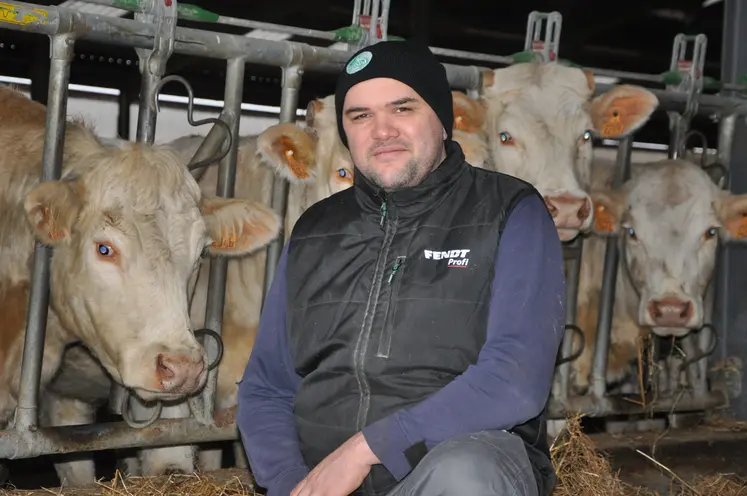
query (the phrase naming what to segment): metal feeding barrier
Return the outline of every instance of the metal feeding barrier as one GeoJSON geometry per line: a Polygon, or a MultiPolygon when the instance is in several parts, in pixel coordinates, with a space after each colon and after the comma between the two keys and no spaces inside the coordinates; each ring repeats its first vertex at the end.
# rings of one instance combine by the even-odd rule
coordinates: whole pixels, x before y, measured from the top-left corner
{"type": "MultiPolygon", "coordinates": [[[[190,97],[189,120],[191,125],[214,124],[192,159],[190,168],[196,169],[220,159],[216,195],[231,198],[234,194],[241,103],[245,64],[252,63],[282,68],[282,86],[279,121],[294,122],[304,72],[309,70],[337,74],[352,53],[288,41],[272,41],[177,26],[177,18],[214,22],[227,19],[172,0],[166,3],[153,0],[94,1],[135,11],[134,20],[83,13],[63,8],[7,1],[0,8],[0,27],[50,36],[51,62],[41,181],[52,181],[60,178],[61,160],[71,62],[77,39],[135,48],[140,59],[141,83],[136,141],[153,143],[158,113],[157,96],[165,84],[175,80],[186,86],[190,97]],[[185,80],[165,74],[167,60],[174,52],[226,61],[224,107],[217,119],[194,122],[191,116],[192,91],[185,80]]],[[[36,243],[17,411],[13,427],[0,432],[0,458],[12,459],[73,452],[237,440],[235,408],[215,411],[213,402],[222,347],[221,336],[226,277],[227,260],[219,257],[211,260],[205,328],[194,333],[212,337],[202,342],[212,362],[208,382],[203,392],[188,400],[192,417],[179,419],[159,419],[160,404],[149,415],[144,405],[133,404],[134,395],[117,385],[112,389],[111,408],[126,420],[119,422],[59,427],[39,427],[38,420],[39,383],[49,298],[49,249],[36,243]]],[[[638,406],[607,396],[604,381],[618,258],[616,241],[608,241],[591,394],[579,398],[567,396],[569,362],[575,357],[565,338],[558,378],[562,384],[560,397],[552,398],[547,408],[552,418],[573,410],[598,415],[633,412],[638,406]]],[[[747,114],[747,106],[742,99],[695,94],[690,85],[654,91],[664,110],[691,109],[688,113],[719,112],[728,115],[722,128],[723,143],[732,143],[733,117],[747,114]]],[[[388,38],[389,1],[355,0],[352,25],[367,35],[344,39],[356,47],[388,38]]],[[[526,49],[538,53],[548,64],[557,60],[561,19],[559,13],[544,14],[533,12],[529,20],[526,49]],[[540,41],[538,24],[545,18],[553,24],[540,41]]],[[[444,64],[451,88],[480,91],[485,67],[444,64]]],[[[581,243],[580,239],[566,247],[574,269],[568,272],[568,330],[584,332],[574,325],[581,243]]],[[[724,403],[721,397],[702,388],[703,381],[694,395],[679,404],[700,409],[724,403]]],[[[284,220],[287,206],[288,183],[275,177],[271,205],[284,220]]],[[[617,186],[629,175],[632,137],[626,137],[619,146],[617,186]]],[[[282,246],[281,236],[267,248],[264,295],[269,288],[282,246]]],[[[515,57],[502,57],[433,48],[435,54],[504,63],[516,62],[515,57]]],[[[280,26],[288,33],[331,39],[325,34],[280,26]]],[[[229,18],[230,24],[268,28],[268,24],[229,18]]],[[[612,86],[598,84],[594,92],[599,95],[612,86]]],[[[665,402],[659,408],[669,409],[672,405],[665,402]]]]}

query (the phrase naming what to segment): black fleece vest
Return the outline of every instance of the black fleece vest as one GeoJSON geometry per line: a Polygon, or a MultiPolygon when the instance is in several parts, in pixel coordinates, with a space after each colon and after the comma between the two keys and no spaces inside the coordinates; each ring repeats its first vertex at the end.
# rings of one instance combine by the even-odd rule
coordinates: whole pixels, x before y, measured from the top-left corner
{"type": "MultiPolygon", "coordinates": [[[[521,197],[538,192],[530,185],[513,177],[469,166],[457,143],[449,142],[446,159],[420,186],[387,194],[373,185],[356,170],[353,187],[313,204],[297,221],[290,239],[287,270],[287,327],[295,369],[303,378],[295,403],[295,420],[304,458],[311,468],[357,431],[394,411],[414,405],[436,392],[475,363],[484,342],[495,259],[506,216],[521,197]]],[[[527,444],[541,488],[552,478],[543,416],[514,430],[527,444]]],[[[364,484],[365,494],[383,495],[397,483],[383,466],[376,465],[364,484]]]]}

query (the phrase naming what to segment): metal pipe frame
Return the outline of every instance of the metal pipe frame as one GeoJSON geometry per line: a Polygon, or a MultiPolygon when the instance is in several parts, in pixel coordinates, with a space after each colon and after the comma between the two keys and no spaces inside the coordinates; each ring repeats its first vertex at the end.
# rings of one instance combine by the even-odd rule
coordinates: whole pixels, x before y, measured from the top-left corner
{"type": "Polygon", "coordinates": [[[630,415],[656,413],[686,412],[701,411],[705,409],[717,408],[727,404],[728,400],[724,392],[716,390],[701,398],[697,398],[686,392],[680,396],[676,395],[669,397],[659,398],[654,404],[643,406],[633,401],[627,400],[622,397],[609,396],[598,398],[587,395],[570,397],[564,400],[551,399],[547,406],[547,414],[549,419],[563,419],[569,414],[579,414],[594,417],[600,417],[610,415],[630,415]]]}
{"type": "MultiPolygon", "coordinates": [[[[48,252],[37,244],[22,369],[21,386],[15,428],[0,432],[0,458],[26,458],[47,454],[134,447],[144,447],[237,439],[233,413],[218,412],[205,418],[162,419],[143,429],[132,429],[123,422],[65,427],[37,428],[37,402],[47,307],[49,261],[48,252]]],[[[36,17],[36,22],[24,24],[0,21],[0,27],[48,35],[52,44],[49,99],[42,180],[51,180],[59,177],[66,111],[66,95],[74,39],[82,39],[152,51],[158,37],[159,26],[138,21],[82,13],[61,8],[14,2],[7,6],[36,17]]],[[[338,73],[351,54],[295,42],[262,40],[233,35],[176,27],[171,48],[178,53],[226,60],[237,74],[249,62],[284,68],[281,122],[294,121],[302,73],[307,69],[338,73]]],[[[149,111],[153,103],[145,95],[151,94],[158,76],[151,73],[149,63],[144,65],[137,141],[152,142],[155,132],[155,114],[149,111]]],[[[472,90],[480,87],[481,67],[444,64],[451,87],[472,90]]],[[[700,98],[699,113],[725,111],[734,116],[747,114],[747,102],[741,99],[705,95],[700,98]]],[[[595,397],[563,398],[562,403],[594,414],[620,412],[619,400],[595,395],[595,397]]],[[[237,143],[233,143],[231,154],[222,160],[218,191],[232,195],[237,143]]],[[[211,264],[211,302],[223,302],[225,291],[225,267],[211,264]]],[[[665,109],[681,107],[687,104],[687,95],[652,89],[665,109]]],[[[285,219],[288,185],[275,181],[272,205],[285,219]]],[[[605,357],[595,360],[594,372],[597,379],[605,377],[607,346],[599,346],[610,338],[608,334],[597,341],[597,355],[605,357]]],[[[278,241],[268,248],[265,288],[270,284],[282,243],[278,241]]],[[[225,113],[242,96],[235,86],[231,90],[234,100],[229,99],[229,81],[227,81],[225,113]]],[[[718,393],[710,393],[696,408],[723,403],[718,393]]],[[[214,304],[212,328],[218,328],[222,315],[214,304]]],[[[595,91],[599,95],[613,86],[600,84],[595,91]]],[[[209,144],[203,143],[205,150],[219,144],[217,140],[209,144]]],[[[560,410],[551,401],[550,414],[560,410]]],[[[600,321],[611,320],[611,313],[600,317],[600,321]]],[[[237,117],[231,129],[237,132],[237,117]]],[[[595,392],[602,391],[596,380],[595,392]]],[[[690,408],[685,401],[680,408],[690,408]]],[[[607,280],[605,286],[615,289],[607,280]]]]}
{"type": "MultiPolygon", "coordinates": [[[[23,352],[18,401],[15,422],[15,428],[20,431],[31,431],[38,427],[38,405],[40,382],[49,300],[49,279],[51,256],[51,248],[45,247],[37,240],[35,244],[33,269],[27,315],[27,324],[23,352]]],[[[70,66],[74,52],[75,36],[69,32],[53,35],[50,41],[50,56],[51,60],[46,121],[46,130],[42,158],[42,169],[40,181],[51,181],[60,179],[67,111],[67,91],[70,74],[70,66]]]]}
{"type": "MultiPolygon", "coordinates": [[[[283,221],[279,236],[267,246],[266,256],[265,273],[263,284],[262,305],[269,291],[284,242],[285,234],[285,222],[288,202],[289,182],[273,175],[273,184],[271,196],[271,206],[278,214],[283,221]]],[[[283,75],[279,121],[282,123],[293,122],[295,118],[303,72],[302,68],[298,64],[283,69],[283,75]]]]}
{"type": "MultiPolygon", "coordinates": [[[[607,361],[611,334],[615,293],[620,255],[618,235],[612,235],[607,241],[605,254],[603,278],[597,327],[597,331],[590,385],[591,394],[596,398],[605,397],[606,389],[607,361]]],[[[619,141],[617,156],[617,173],[613,182],[613,189],[619,189],[630,176],[633,136],[628,136],[619,141]]]]}
{"type": "MultiPolygon", "coordinates": [[[[245,62],[245,58],[236,58],[228,61],[226,69],[224,107],[221,117],[231,127],[232,145],[228,154],[221,161],[219,166],[216,195],[220,197],[233,197],[234,193],[239,141],[239,126],[240,122],[245,62]]],[[[226,286],[228,259],[224,257],[215,257],[210,260],[210,265],[206,308],[205,327],[214,331],[221,337],[226,286]]],[[[193,415],[204,425],[211,425],[213,421],[214,400],[217,383],[218,367],[208,372],[207,383],[200,395],[189,399],[193,415]]],[[[203,345],[208,357],[218,354],[217,344],[213,339],[207,339],[203,345]]],[[[215,124],[213,130],[218,130],[215,124]]]]}

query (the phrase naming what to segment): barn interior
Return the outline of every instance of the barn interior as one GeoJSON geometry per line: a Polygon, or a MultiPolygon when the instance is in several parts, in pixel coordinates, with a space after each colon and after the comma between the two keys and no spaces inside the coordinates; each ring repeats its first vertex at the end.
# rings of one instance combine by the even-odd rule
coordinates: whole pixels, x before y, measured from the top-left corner
{"type": "MultiPolygon", "coordinates": [[[[597,86],[631,84],[677,96],[664,106],[682,110],[688,90],[668,88],[664,77],[677,71],[672,59],[677,35],[703,35],[707,41],[701,75],[704,83],[695,98],[705,102],[688,127],[700,132],[706,143],[695,137],[687,144],[699,151],[704,146],[718,161],[728,154],[728,191],[747,193],[747,124],[742,113],[747,94],[747,4],[741,0],[638,0],[604,6],[590,0],[545,1],[531,0],[526,4],[455,3],[438,0],[411,0],[390,2],[386,35],[419,39],[430,45],[443,63],[491,69],[508,66],[531,47],[526,36],[531,12],[559,13],[563,20],[555,55],[561,60],[593,71],[597,86]],[[722,151],[724,115],[735,113],[733,141],[722,151]]],[[[706,408],[674,413],[658,412],[652,418],[631,424],[623,406],[621,412],[586,416],[582,423],[610,455],[613,467],[626,480],[665,492],[674,477],[670,472],[634,451],[658,443],[658,461],[676,473],[734,473],[747,478],[747,469],[738,462],[747,442],[747,434],[734,431],[688,431],[703,420],[706,408]],[[669,433],[669,428],[687,431],[681,435],[669,433]]],[[[326,34],[351,25],[357,4],[353,0],[253,2],[193,0],[203,20],[179,18],[178,27],[263,40],[284,41],[344,51],[348,46],[326,34]]],[[[70,95],[91,106],[91,112],[109,116],[105,126],[112,137],[136,141],[142,78],[135,49],[122,43],[104,43],[84,38],[76,40],[69,78],[70,95]],[[105,101],[114,112],[94,108],[105,101]]],[[[50,37],[7,21],[13,6],[56,7],[104,17],[135,19],[133,3],[125,0],[63,1],[40,0],[32,4],[0,3],[0,83],[17,84],[35,100],[47,105],[54,88],[50,87],[50,37]]],[[[744,303],[747,284],[747,252],[743,246],[729,243],[719,247],[719,262],[714,273],[715,303],[711,322],[719,339],[706,360],[711,368],[732,356],[739,364],[747,358],[747,308],[744,303]]],[[[226,60],[175,52],[168,57],[164,74],[182,76],[190,85],[202,116],[218,116],[226,91],[226,60]]],[[[283,79],[282,67],[249,61],[245,65],[240,101],[246,105],[243,115],[254,129],[279,118],[283,79]]],[[[29,490],[60,485],[49,457],[30,456],[0,461],[6,486],[29,490]]],[[[668,113],[660,108],[634,136],[632,149],[667,154],[673,136],[668,113]]],[[[170,82],[162,92],[179,97],[162,103],[182,127],[168,130],[172,120],[157,122],[155,141],[165,141],[169,135],[195,132],[205,135],[211,126],[193,129],[186,123],[185,87],[170,82]]],[[[334,92],[335,72],[305,70],[298,94],[296,118],[301,120],[309,102],[334,92]]],[[[737,421],[747,421],[747,398],[742,391],[741,374],[727,380],[731,394],[723,414],[737,421]]],[[[111,477],[117,462],[114,451],[97,450],[101,477],[111,477]]],[[[616,153],[618,140],[595,139],[595,146],[616,153]]],[[[121,418],[102,407],[98,421],[115,421],[121,418]]],[[[224,449],[224,467],[234,463],[232,450],[224,449]]]]}

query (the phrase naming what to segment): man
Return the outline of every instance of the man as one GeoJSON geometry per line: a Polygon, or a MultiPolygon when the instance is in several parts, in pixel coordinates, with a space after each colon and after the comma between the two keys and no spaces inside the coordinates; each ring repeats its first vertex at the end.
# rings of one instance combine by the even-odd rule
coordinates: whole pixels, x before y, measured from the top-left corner
{"type": "Polygon", "coordinates": [[[564,281],[560,240],[544,202],[532,186],[509,176],[472,167],[451,137],[453,115],[450,89],[444,69],[425,45],[400,41],[375,43],[354,55],[339,78],[335,96],[339,135],[355,161],[354,186],[311,206],[297,222],[282,253],[262,314],[257,339],[239,390],[238,424],[254,478],[271,496],[418,495],[549,495],[555,482],[545,430],[544,408],[549,397],[555,362],[564,327],[564,281]]]}

